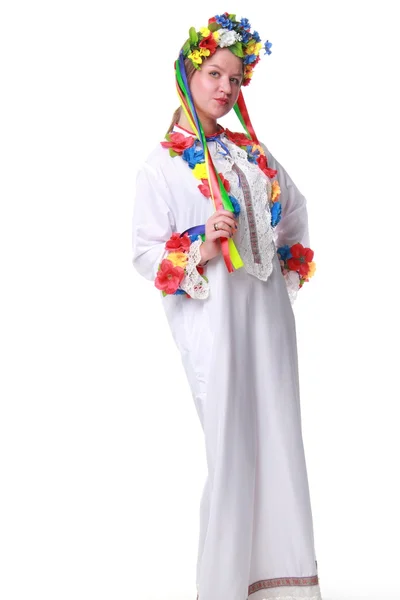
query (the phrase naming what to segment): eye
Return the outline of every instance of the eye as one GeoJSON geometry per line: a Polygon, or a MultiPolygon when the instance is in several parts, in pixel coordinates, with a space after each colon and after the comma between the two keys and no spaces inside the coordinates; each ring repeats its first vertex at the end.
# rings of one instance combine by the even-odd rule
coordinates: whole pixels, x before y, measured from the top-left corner
{"type": "Polygon", "coordinates": [[[231,79],[230,77],[231,81],[235,82],[236,85],[240,85],[240,81],[236,78],[232,77],[231,79]]]}
{"type": "Polygon", "coordinates": [[[212,71],[211,73],[210,71],[210,75],[214,77],[214,76],[218,76],[220,74],[216,71],[212,71]]]}

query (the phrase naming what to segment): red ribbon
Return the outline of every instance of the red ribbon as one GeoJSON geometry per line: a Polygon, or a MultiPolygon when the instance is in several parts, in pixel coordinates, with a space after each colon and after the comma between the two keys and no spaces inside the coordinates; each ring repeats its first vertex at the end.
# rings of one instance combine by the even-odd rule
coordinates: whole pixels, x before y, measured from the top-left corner
{"type": "Polygon", "coordinates": [[[253,127],[251,123],[247,108],[244,99],[242,92],[243,91],[240,91],[237,102],[239,108],[244,120],[246,126],[252,138],[253,142],[255,142],[258,146],[259,144],[258,139],[256,135],[253,127]]]}

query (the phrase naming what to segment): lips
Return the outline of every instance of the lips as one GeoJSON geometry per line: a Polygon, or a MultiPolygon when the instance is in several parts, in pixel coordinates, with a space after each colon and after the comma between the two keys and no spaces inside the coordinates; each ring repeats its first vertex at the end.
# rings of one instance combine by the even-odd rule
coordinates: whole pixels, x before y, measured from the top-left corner
{"type": "Polygon", "coordinates": [[[228,99],[224,98],[215,98],[216,101],[221,105],[227,105],[229,101],[228,99]]]}

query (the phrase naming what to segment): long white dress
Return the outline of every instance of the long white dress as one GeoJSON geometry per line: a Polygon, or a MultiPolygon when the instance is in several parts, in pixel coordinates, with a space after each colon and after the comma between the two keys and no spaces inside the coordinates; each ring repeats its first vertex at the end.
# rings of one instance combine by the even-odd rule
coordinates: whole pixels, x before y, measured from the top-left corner
{"type": "MultiPolygon", "coordinates": [[[[175,342],[179,348],[205,438],[208,474],[200,504],[200,530],[196,586],[199,600],[321,600],[314,544],[313,525],[302,433],[295,323],[291,302],[276,251],[279,246],[298,242],[309,245],[306,202],[280,164],[266,151],[269,167],[277,170],[281,190],[282,220],[272,232],[267,199],[271,184],[257,166],[249,163],[246,153],[221,134],[221,139],[229,150],[229,156],[217,141],[207,142],[216,169],[231,183],[231,191],[241,205],[235,242],[245,266],[229,274],[221,254],[206,265],[207,289],[203,296],[167,295],[162,300],[175,342]],[[257,242],[260,261],[254,259],[254,237],[257,242]]],[[[148,280],[155,280],[158,266],[165,254],[165,243],[173,234],[204,223],[214,212],[213,203],[198,190],[199,183],[182,157],[172,157],[160,144],[143,164],[138,173],[133,218],[133,265],[148,280]]],[[[199,262],[198,243],[193,244],[195,262],[199,262]]],[[[191,135],[176,126],[175,131],[191,135]]]]}

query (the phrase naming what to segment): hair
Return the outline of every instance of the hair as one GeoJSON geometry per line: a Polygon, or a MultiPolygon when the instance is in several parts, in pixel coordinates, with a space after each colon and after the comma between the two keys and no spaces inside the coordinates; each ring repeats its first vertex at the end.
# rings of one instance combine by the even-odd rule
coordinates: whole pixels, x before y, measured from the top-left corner
{"type": "MultiPolygon", "coordinates": [[[[189,86],[196,69],[192,62],[189,58],[185,58],[184,61],[185,70],[189,86]]],[[[167,133],[170,133],[173,129],[174,125],[178,122],[182,113],[182,109],[180,105],[173,114],[171,123],[168,129],[167,133]]]]}

